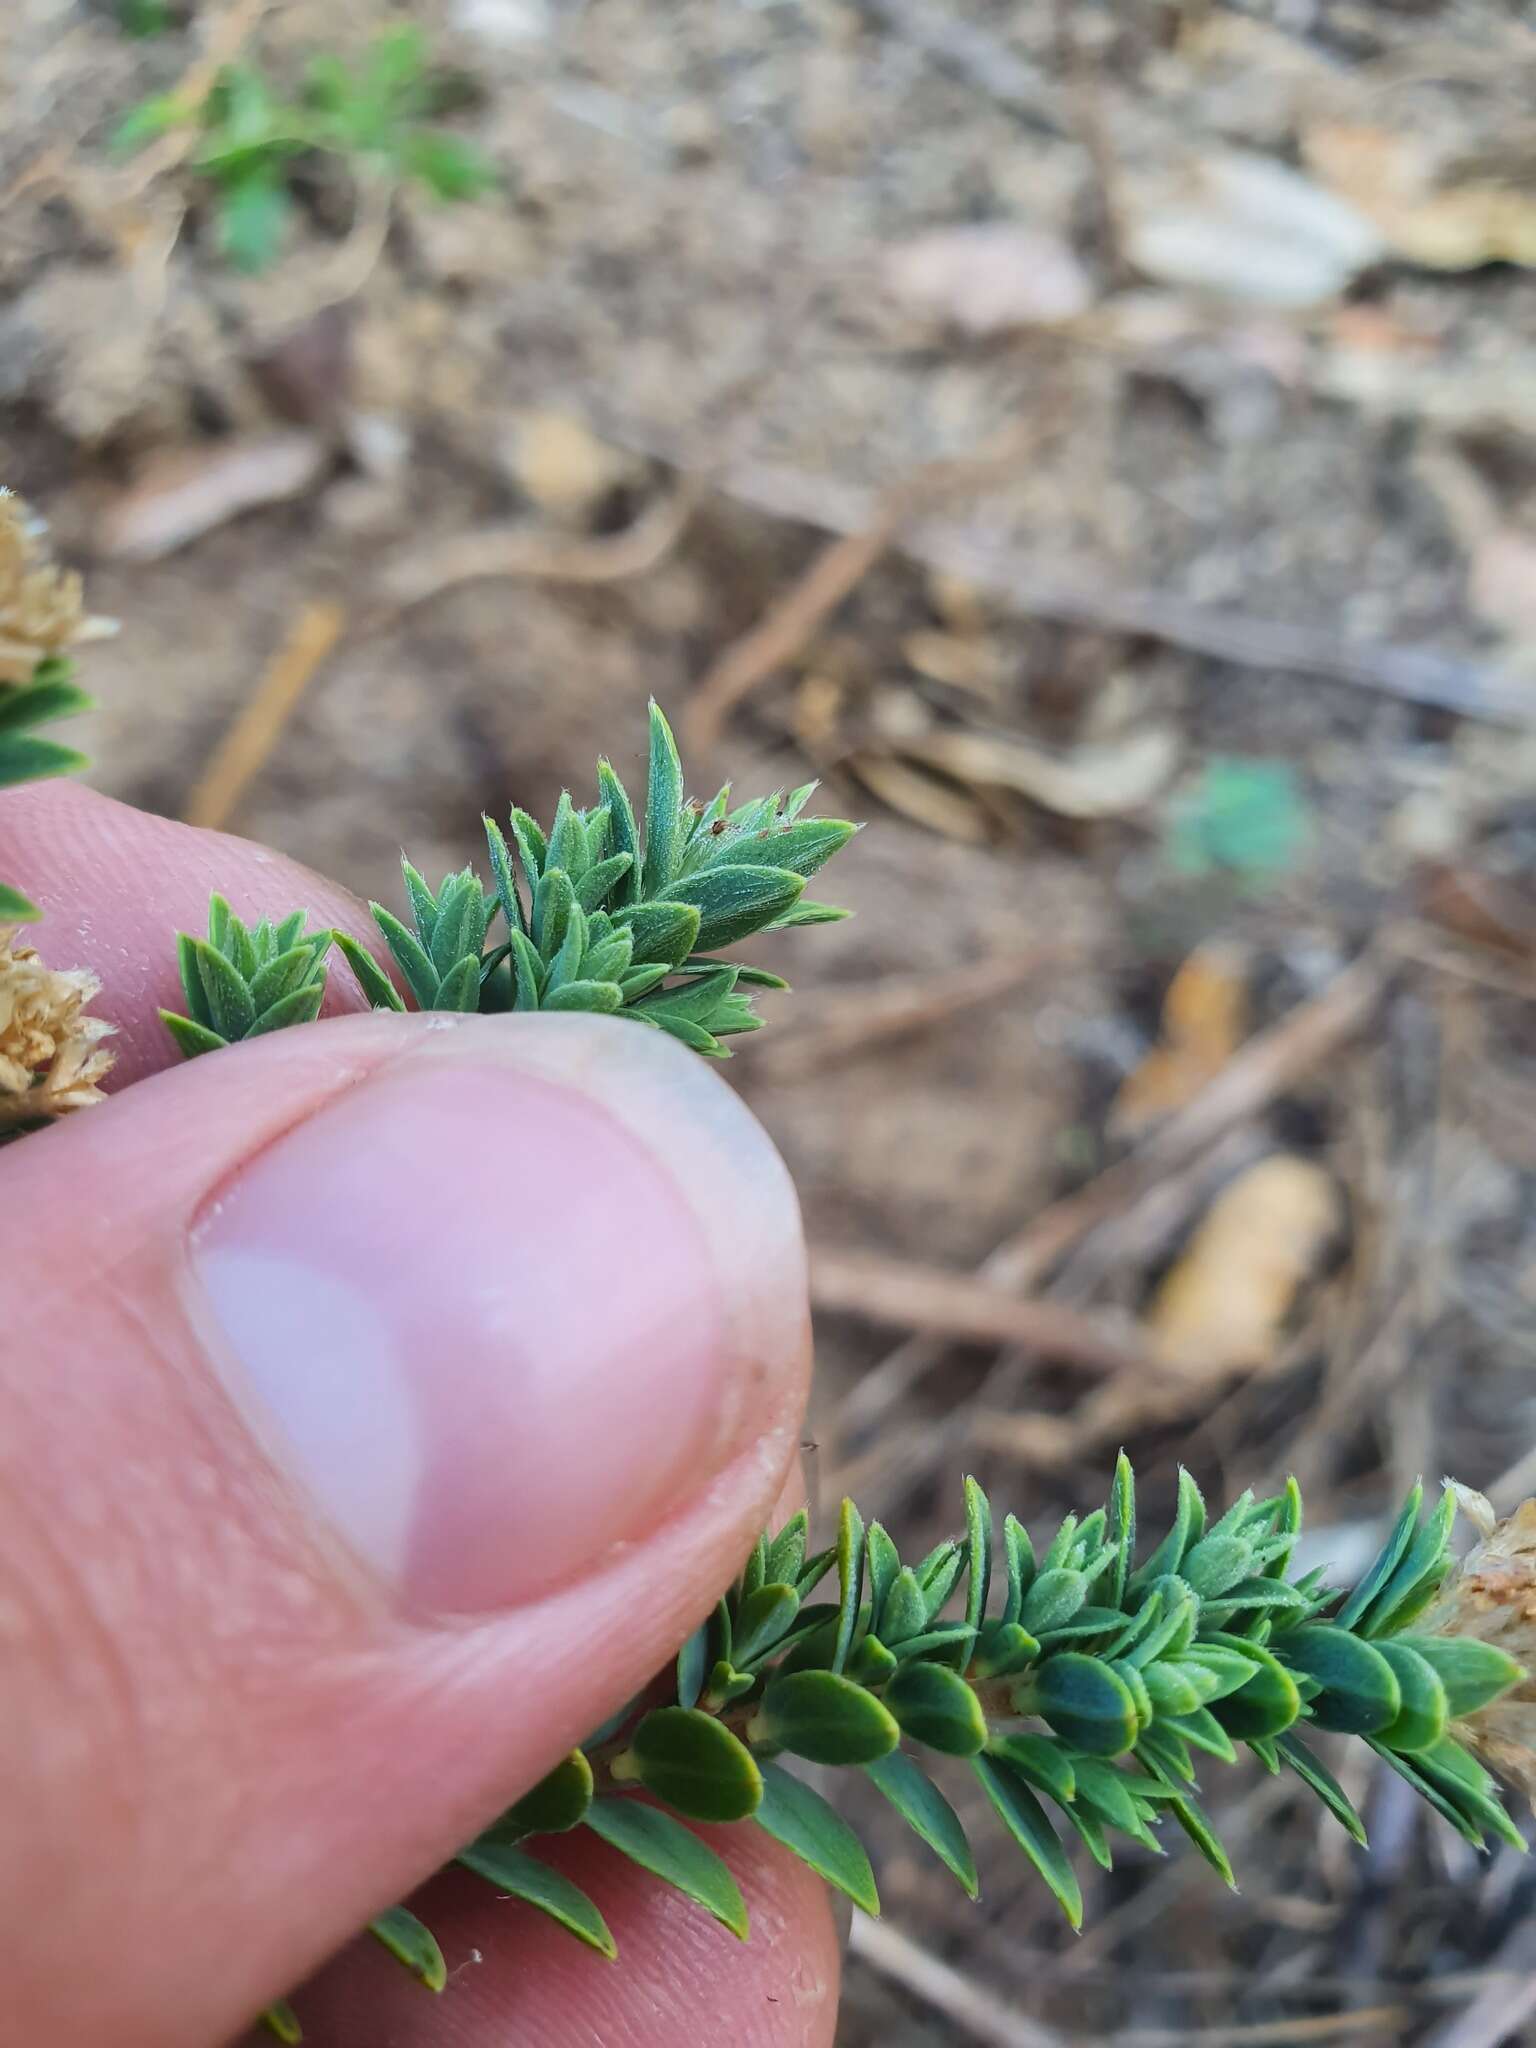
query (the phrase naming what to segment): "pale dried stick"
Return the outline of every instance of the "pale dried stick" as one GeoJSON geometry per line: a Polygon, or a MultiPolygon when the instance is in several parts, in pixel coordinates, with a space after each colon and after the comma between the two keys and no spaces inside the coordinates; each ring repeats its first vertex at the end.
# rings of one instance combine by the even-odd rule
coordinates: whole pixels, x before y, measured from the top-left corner
{"type": "Polygon", "coordinates": [[[335,603],[314,602],[305,606],[230,728],[226,732],[187,801],[186,822],[211,829],[223,827],[248,785],[268,760],[314,674],[334,648],[345,625],[345,611],[335,603]]]}

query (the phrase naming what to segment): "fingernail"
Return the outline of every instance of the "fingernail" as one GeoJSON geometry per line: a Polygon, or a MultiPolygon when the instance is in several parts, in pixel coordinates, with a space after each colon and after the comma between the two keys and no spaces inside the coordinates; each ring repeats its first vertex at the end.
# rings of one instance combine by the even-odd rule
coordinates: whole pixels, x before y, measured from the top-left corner
{"type": "Polygon", "coordinates": [[[335,1530],[408,1610],[448,1615],[506,1609],[568,1580],[622,1542],[637,1540],[706,1483],[756,1429],[778,1427],[796,1402],[805,1285],[796,1212],[783,1167],[753,1119],[723,1085],[629,1022],[542,1018],[478,1020],[432,1039],[296,1128],[239,1170],[206,1206],[193,1229],[191,1266],[210,1358],[271,1458],[303,1486],[335,1530]]]}

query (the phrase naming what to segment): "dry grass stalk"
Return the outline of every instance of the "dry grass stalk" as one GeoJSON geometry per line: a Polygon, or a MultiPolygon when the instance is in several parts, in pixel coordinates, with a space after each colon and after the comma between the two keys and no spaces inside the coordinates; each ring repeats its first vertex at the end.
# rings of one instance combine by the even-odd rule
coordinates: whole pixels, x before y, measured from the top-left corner
{"type": "Polygon", "coordinates": [[[186,821],[212,830],[224,826],[247,787],[269,759],[312,677],[334,648],[343,630],[346,614],[338,604],[317,601],[305,606],[193,789],[186,806],[186,821]]]}

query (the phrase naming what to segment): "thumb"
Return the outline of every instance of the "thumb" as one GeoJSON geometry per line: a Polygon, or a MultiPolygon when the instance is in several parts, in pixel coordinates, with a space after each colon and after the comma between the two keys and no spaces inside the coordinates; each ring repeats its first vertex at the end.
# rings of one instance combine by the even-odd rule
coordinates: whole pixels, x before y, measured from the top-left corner
{"type": "Polygon", "coordinates": [[[296,1982],[372,1914],[402,1895],[645,1681],[705,1611],[768,1515],[798,1437],[807,1360],[803,1258],[793,1194],[779,1159],[737,1097],[688,1053],[626,1020],[343,1017],[201,1060],[10,1151],[5,1162],[10,1303],[0,1342],[0,1923],[15,1929],[1,2038],[206,2047],[296,1982]]]}

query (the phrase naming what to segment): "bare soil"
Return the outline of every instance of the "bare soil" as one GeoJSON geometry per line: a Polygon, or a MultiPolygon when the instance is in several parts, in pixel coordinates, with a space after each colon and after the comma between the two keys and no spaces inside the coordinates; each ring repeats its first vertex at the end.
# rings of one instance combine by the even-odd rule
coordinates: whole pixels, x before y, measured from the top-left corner
{"type": "MultiPolygon", "coordinates": [[[[479,813],[587,788],[597,753],[637,759],[649,694],[697,730],[704,678],[842,532],[868,527],[885,493],[919,477],[915,504],[834,611],[791,632],[703,751],[747,788],[825,777],[829,807],[871,820],[828,889],[857,919],[778,947],[799,992],[728,1070],[784,1148],[817,1245],[965,1275],[1117,1159],[1151,1159],[1032,1278],[1094,1328],[1133,1331],[1221,1189],[1258,1158],[1285,1151],[1331,1174],[1345,1226],[1301,1261],[1263,1354],[1187,1376],[1166,1403],[1105,1405],[1105,1374],[1043,1348],[938,1341],[927,1363],[889,1364],[905,1328],[877,1281],[819,1324],[813,1480],[827,1497],[854,1477],[884,1520],[923,1548],[954,1521],[962,1468],[1038,1527],[1099,1497],[1123,1435],[1154,1514],[1185,1460],[1212,1494],[1300,1471],[1315,1525],[1356,1559],[1407,1480],[1448,1470],[1513,1504],[1536,1433],[1536,1040],[1529,884],[1536,842],[1536,254],[1438,269],[1393,239],[1296,306],[1254,289],[1250,222],[1191,230],[1210,277],[1193,283],[1137,239],[1163,183],[1236,148],[1303,175],[1321,122],[1432,142],[1442,189],[1490,184],[1536,214],[1536,36],[1514,0],[913,4],[915,0],[483,0],[248,7],[249,50],[291,79],[318,44],[352,53],[404,10],[430,30],[463,129],[495,158],[503,189],[462,207],[399,193],[372,247],[345,175],[315,171],[283,260],[257,280],[227,270],[184,164],[147,178],[109,149],[123,112],[180,77],[230,12],[139,42],[87,0],[20,0],[0,27],[0,475],[38,503],[124,634],[92,659],[98,786],[176,815],[307,605],[340,605],[343,634],[241,792],[228,823],[387,899],[401,843],[429,871],[476,858],[479,813]],[[1246,1036],[1328,1002],[1347,961],[1381,964],[1367,1022],[1287,1066],[1167,1168],[1109,1117],[1181,960],[1213,937],[1240,947],[1246,1036]],[[928,312],[891,285],[890,254],[930,230],[1022,224],[1079,268],[1081,306],[1064,321],[1022,311],[980,333],[952,283],[928,312]],[[1175,824],[1227,756],[1285,766],[1300,843],[1261,872],[1180,866],[1175,824]],[[306,479],[282,502],[192,522],[183,546],[143,561],[127,551],[190,478],[217,505],[297,444],[306,479]],[[400,607],[389,579],[488,524],[507,531],[506,568],[400,607]],[[625,575],[601,565],[686,488],[698,501],[674,541],[625,575]],[[1008,991],[963,1004],[965,977],[988,959],[1019,963],[1008,991]],[[910,1012],[904,1028],[874,1029],[869,989],[910,1012]]],[[[1485,1865],[1355,1765],[1349,1787],[1374,1823],[1374,1849],[1354,1852],[1288,1783],[1213,1772],[1208,1791],[1245,1886],[1230,1899],[1191,1854],[1085,1873],[1089,1933],[1071,1939],[1032,1876],[989,1840],[974,1911],[874,1812],[888,1922],[997,2000],[993,2023],[920,1998],[854,1948],[843,2029],[847,2043],[1495,2042],[1532,2038],[1498,2003],[1532,1965],[1531,1881],[1506,1853],[1485,1865]]],[[[1323,262],[1307,215],[1297,262],[1323,262]]]]}

